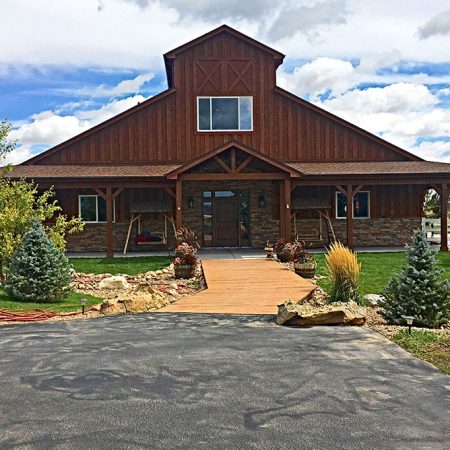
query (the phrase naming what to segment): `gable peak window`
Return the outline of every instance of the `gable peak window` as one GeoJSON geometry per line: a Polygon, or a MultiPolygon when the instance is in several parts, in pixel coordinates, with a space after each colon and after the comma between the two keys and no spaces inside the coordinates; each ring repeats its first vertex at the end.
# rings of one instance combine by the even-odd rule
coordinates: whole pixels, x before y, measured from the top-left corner
{"type": "Polygon", "coordinates": [[[198,131],[252,131],[253,127],[253,97],[247,96],[229,96],[225,97],[197,97],[197,118],[198,116],[197,127],[198,131]]]}

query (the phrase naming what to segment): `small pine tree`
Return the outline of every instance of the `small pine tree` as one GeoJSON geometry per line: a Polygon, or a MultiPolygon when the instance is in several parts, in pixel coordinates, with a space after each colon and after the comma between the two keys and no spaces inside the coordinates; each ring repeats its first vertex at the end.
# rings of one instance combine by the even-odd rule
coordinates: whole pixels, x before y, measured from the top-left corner
{"type": "Polygon", "coordinates": [[[62,300],[67,294],[71,280],[71,267],[67,258],[53,243],[46,234],[40,221],[34,219],[29,230],[25,233],[24,238],[12,257],[8,268],[6,281],[4,285],[5,292],[14,299],[21,301],[50,302],[56,302],[62,300]]]}
{"type": "Polygon", "coordinates": [[[413,233],[411,245],[407,247],[407,260],[409,265],[398,275],[394,276],[390,281],[384,291],[385,301],[382,314],[390,324],[404,324],[404,316],[415,316],[414,324],[427,327],[438,327],[448,322],[450,315],[450,283],[446,280],[441,280],[442,270],[436,267],[437,262],[424,233],[418,230],[413,233]]]}

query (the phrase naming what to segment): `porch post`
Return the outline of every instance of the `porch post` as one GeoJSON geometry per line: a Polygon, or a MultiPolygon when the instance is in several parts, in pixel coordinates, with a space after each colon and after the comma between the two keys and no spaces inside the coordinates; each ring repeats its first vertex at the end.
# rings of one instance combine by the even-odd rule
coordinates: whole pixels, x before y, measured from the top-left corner
{"type": "Polygon", "coordinates": [[[279,201],[279,205],[280,213],[279,211],[280,219],[280,238],[283,239],[287,239],[286,234],[286,209],[285,190],[285,186],[284,181],[281,181],[279,185],[279,194],[280,196],[279,201]]]}
{"type": "Polygon", "coordinates": [[[175,200],[176,213],[175,220],[176,228],[179,229],[182,225],[182,180],[178,178],[177,177],[176,183],[175,200]]]}
{"type": "Polygon", "coordinates": [[[106,195],[105,199],[106,203],[106,249],[107,257],[114,257],[113,246],[113,206],[112,193],[112,189],[109,185],[106,189],[106,195]]]}
{"type": "Polygon", "coordinates": [[[441,201],[441,240],[440,251],[448,251],[448,193],[448,184],[442,184],[441,187],[441,197],[440,195],[441,201]]]}
{"type": "Polygon", "coordinates": [[[347,245],[349,249],[353,249],[353,186],[349,183],[346,190],[346,215],[347,237],[347,245]]]}
{"type": "Polygon", "coordinates": [[[291,240],[291,184],[290,179],[285,179],[284,182],[284,188],[285,212],[286,218],[285,223],[286,229],[285,234],[286,232],[286,240],[289,241],[291,240]]]}

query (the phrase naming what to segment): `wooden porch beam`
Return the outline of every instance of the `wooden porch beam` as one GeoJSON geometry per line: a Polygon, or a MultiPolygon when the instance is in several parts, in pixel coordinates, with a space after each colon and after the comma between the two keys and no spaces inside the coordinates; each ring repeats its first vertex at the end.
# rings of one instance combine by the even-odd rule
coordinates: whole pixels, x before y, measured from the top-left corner
{"type": "Polygon", "coordinates": [[[353,196],[357,194],[359,192],[364,188],[364,185],[360,185],[356,187],[353,191],[353,196]]]}
{"type": "Polygon", "coordinates": [[[248,156],[237,168],[236,171],[238,173],[242,171],[252,160],[253,158],[252,156],[248,156]]]}
{"type": "Polygon", "coordinates": [[[448,197],[449,193],[447,184],[442,184],[440,189],[441,191],[441,239],[440,251],[447,252],[448,250],[448,197]]]}
{"type": "Polygon", "coordinates": [[[176,210],[175,215],[175,224],[177,229],[179,229],[182,225],[182,181],[179,177],[176,181],[176,188],[175,193],[176,197],[175,206],[176,210]]]}
{"type": "Polygon", "coordinates": [[[235,148],[232,148],[231,151],[231,171],[232,173],[236,173],[236,152],[235,148]]]}
{"type": "Polygon", "coordinates": [[[346,222],[347,228],[347,245],[349,249],[353,250],[353,197],[354,193],[352,184],[348,184],[346,190],[346,222]]]}
{"type": "Polygon", "coordinates": [[[289,174],[281,173],[217,173],[210,174],[206,173],[191,173],[189,174],[183,174],[179,175],[179,179],[186,180],[252,180],[281,180],[289,178],[289,174]]]}
{"type": "Polygon", "coordinates": [[[112,188],[107,186],[106,191],[106,238],[106,249],[107,257],[114,257],[113,246],[113,205],[112,188]]]}
{"type": "Polygon", "coordinates": [[[122,188],[117,189],[112,195],[112,198],[115,199],[117,198],[124,189],[122,188]]]}
{"type": "Polygon", "coordinates": [[[285,225],[285,232],[286,240],[289,241],[291,240],[291,188],[290,179],[285,179],[283,182],[284,191],[285,209],[285,218],[286,216],[285,225]]]}
{"type": "Polygon", "coordinates": [[[232,173],[232,169],[218,156],[214,156],[214,160],[228,173],[232,173]]]}
{"type": "Polygon", "coordinates": [[[170,198],[171,196],[174,200],[176,197],[174,190],[171,188],[165,188],[165,191],[169,194],[170,198]]]}
{"type": "Polygon", "coordinates": [[[93,189],[95,190],[98,195],[104,199],[106,199],[106,195],[104,191],[98,188],[93,189]]]}
{"type": "Polygon", "coordinates": [[[286,218],[285,197],[285,188],[282,182],[280,182],[279,187],[279,207],[280,211],[279,212],[280,218],[279,222],[280,228],[280,238],[282,239],[286,239],[285,233],[286,227],[286,218]]]}
{"type": "Polygon", "coordinates": [[[345,188],[339,185],[334,186],[344,195],[347,196],[347,192],[345,188]]]}

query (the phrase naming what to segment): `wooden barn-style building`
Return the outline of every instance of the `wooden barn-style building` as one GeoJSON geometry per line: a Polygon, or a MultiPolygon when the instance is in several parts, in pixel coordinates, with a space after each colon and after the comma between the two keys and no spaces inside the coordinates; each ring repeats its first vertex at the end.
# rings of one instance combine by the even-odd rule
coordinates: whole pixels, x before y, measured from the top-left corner
{"type": "MultiPolygon", "coordinates": [[[[324,245],[334,237],[351,246],[399,246],[408,241],[413,230],[421,227],[424,191],[431,188],[438,190],[442,200],[442,230],[447,229],[447,206],[450,164],[426,161],[278,87],[276,81],[276,71],[285,58],[283,54],[227,26],[222,26],[163,55],[169,89],[13,168],[10,177],[33,179],[43,188],[54,186],[58,200],[67,214],[80,216],[86,224],[83,233],[69,237],[69,251],[114,253],[129,250],[164,248],[173,244],[173,225],[190,227],[198,233],[205,247],[263,247],[266,242],[282,237],[288,240],[298,236],[311,245],[324,245]]],[[[447,233],[442,231],[441,250],[448,250],[447,233]]]]}

